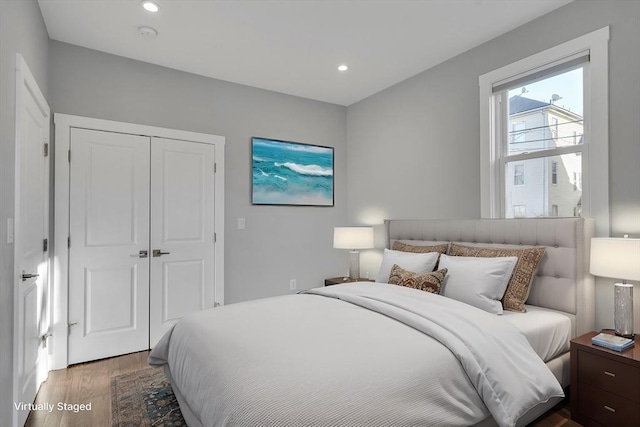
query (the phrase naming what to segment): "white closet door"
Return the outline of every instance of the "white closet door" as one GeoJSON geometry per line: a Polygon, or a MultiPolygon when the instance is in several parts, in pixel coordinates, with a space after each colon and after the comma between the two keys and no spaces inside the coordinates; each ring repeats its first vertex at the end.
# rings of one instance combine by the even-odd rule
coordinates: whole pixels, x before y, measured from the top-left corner
{"type": "Polygon", "coordinates": [[[152,348],[173,324],[184,315],[214,306],[215,264],[214,225],[215,149],[212,145],[153,137],[151,144],[151,248],[150,343],[152,348]]]}
{"type": "Polygon", "coordinates": [[[149,349],[149,259],[139,252],[149,250],[150,137],[81,129],[71,129],[70,194],[69,309],[69,364],[149,349]]]}

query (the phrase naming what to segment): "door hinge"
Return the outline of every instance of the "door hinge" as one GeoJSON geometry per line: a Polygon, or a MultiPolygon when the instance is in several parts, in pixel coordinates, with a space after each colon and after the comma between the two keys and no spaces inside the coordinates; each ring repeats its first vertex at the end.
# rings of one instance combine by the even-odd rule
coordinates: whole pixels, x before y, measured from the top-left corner
{"type": "Polygon", "coordinates": [[[46,158],[49,154],[49,145],[48,143],[44,143],[44,155],[46,158]]]}
{"type": "Polygon", "coordinates": [[[48,339],[49,338],[53,336],[53,334],[49,332],[43,334],[40,338],[43,348],[46,348],[48,339]]]}
{"type": "Polygon", "coordinates": [[[43,240],[43,252],[47,252],[48,250],[48,239],[46,238],[44,239],[43,240]]]}
{"type": "Polygon", "coordinates": [[[215,244],[217,241],[217,233],[214,233],[213,240],[215,244]]]}
{"type": "Polygon", "coordinates": [[[67,245],[69,249],[71,245],[70,237],[70,235],[67,240],[67,245]]]}
{"type": "Polygon", "coordinates": [[[68,150],[68,161],[70,164],[71,160],[71,152],[72,151],[68,150]]]}
{"type": "Polygon", "coordinates": [[[214,173],[217,173],[217,163],[214,163],[214,173]]]}

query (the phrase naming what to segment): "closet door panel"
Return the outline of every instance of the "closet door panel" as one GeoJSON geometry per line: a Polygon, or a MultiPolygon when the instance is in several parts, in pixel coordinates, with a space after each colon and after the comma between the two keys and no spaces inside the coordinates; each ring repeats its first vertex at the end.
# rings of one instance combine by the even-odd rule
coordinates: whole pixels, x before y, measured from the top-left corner
{"type": "Polygon", "coordinates": [[[149,257],[140,257],[140,251],[149,251],[149,235],[150,137],[82,129],[71,129],[70,196],[69,302],[69,364],[149,349],[149,257]]]}
{"type": "Polygon", "coordinates": [[[152,251],[151,272],[150,323],[150,342],[152,347],[177,320],[187,314],[214,306],[214,258],[215,244],[214,225],[215,147],[210,145],[186,141],[158,138],[153,138],[151,146],[151,247],[152,251]]]}

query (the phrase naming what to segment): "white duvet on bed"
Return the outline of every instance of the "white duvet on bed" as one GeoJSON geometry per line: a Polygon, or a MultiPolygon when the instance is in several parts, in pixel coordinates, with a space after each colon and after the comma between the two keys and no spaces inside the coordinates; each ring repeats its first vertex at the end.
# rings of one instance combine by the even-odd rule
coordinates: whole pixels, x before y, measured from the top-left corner
{"type": "Polygon", "coordinates": [[[174,384],[193,412],[205,426],[456,426],[476,424],[491,414],[501,426],[510,426],[530,408],[554,396],[562,396],[562,389],[520,332],[496,316],[444,297],[393,285],[349,284],[311,290],[314,294],[292,295],[225,306],[186,317],[175,325],[152,351],[149,362],[156,365],[168,363],[174,384]],[[447,342],[451,349],[438,342],[447,342]]]}

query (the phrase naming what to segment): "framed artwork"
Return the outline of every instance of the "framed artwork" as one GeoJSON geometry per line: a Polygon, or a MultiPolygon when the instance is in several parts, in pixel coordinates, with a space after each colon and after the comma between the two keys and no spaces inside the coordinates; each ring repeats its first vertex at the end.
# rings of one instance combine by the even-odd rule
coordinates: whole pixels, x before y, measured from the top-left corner
{"type": "Polygon", "coordinates": [[[290,142],[264,138],[252,137],[252,204],[257,205],[319,206],[334,206],[334,148],[295,142],[290,142]]]}

